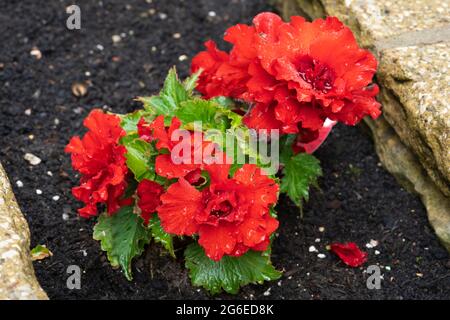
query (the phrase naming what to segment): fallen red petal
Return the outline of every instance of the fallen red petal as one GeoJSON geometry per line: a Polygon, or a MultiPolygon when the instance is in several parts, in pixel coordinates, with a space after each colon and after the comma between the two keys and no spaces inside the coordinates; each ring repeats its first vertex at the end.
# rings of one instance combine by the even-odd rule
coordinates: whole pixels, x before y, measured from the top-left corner
{"type": "Polygon", "coordinates": [[[356,243],[352,242],[346,243],[335,243],[331,244],[331,251],[338,255],[343,262],[349,266],[354,267],[358,267],[367,261],[367,253],[360,250],[356,243]]]}

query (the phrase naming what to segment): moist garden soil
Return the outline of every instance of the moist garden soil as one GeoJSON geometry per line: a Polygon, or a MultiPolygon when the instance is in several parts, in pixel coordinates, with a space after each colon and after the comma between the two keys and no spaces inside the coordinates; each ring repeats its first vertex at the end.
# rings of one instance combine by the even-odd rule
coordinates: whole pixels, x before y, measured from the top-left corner
{"type": "MultiPolygon", "coordinates": [[[[93,221],[78,218],[76,209],[81,205],[72,198],[70,190],[77,182],[68,157],[62,150],[73,134],[83,134],[82,120],[94,106],[124,114],[140,107],[133,99],[137,96],[150,95],[158,91],[169,68],[175,64],[183,77],[188,75],[190,60],[201,48],[204,41],[211,38],[219,41],[225,29],[238,22],[247,23],[259,12],[272,9],[262,1],[208,0],[183,1],[179,0],[81,1],[81,30],[66,29],[66,7],[74,1],[22,0],[1,0],[0,5],[0,33],[2,37],[0,52],[0,160],[6,168],[19,203],[31,229],[32,245],[44,244],[53,252],[53,256],[33,264],[39,281],[51,299],[101,299],[201,299],[209,297],[205,291],[191,286],[182,256],[182,246],[177,253],[177,261],[166,255],[158,245],[151,244],[146,253],[133,264],[134,280],[129,283],[120,271],[111,268],[97,241],[92,240],[93,221]],[[68,265],[78,265],[83,271],[80,290],[69,290],[66,285],[68,265]],[[71,85],[76,82],[87,83],[87,95],[77,98],[72,94],[71,85]],[[43,159],[41,164],[32,167],[24,158],[24,153],[32,153],[43,159]],[[30,54],[34,46],[43,54],[40,59],[30,54]],[[120,36],[121,41],[113,44],[112,35],[120,36]]],[[[244,287],[237,297],[247,299],[383,299],[441,299],[450,297],[450,257],[437,240],[427,221],[426,212],[417,196],[408,193],[381,167],[370,138],[360,127],[336,126],[326,143],[316,153],[323,166],[324,176],[320,181],[320,190],[313,190],[300,218],[300,211],[287,199],[282,197],[278,210],[281,224],[273,248],[273,264],[285,273],[280,281],[244,287]],[[369,253],[367,265],[360,268],[349,268],[325,249],[333,241],[353,241],[369,253]],[[372,264],[380,265],[383,276],[380,290],[368,290],[364,268],[372,264]],[[374,248],[365,248],[372,238],[380,243],[374,248]],[[310,246],[314,246],[319,252],[309,252],[310,246]],[[318,253],[324,253],[326,258],[319,258],[318,253]]],[[[218,298],[228,299],[233,297],[222,293],[218,298]]]]}

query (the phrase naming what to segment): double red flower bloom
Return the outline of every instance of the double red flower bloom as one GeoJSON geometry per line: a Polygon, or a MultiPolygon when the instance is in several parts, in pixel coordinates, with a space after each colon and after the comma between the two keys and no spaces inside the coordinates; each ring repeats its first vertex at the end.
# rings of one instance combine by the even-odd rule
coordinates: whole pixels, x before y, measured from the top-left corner
{"type": "MultiPolygon", "coordinates": [[[[227,161],[226,155],[216,149],[212,142],[204,141],[200,132],[200,141],[195,141],[195,133],[185,131],[188,135],[180,141],[172,141],[171,136],[180,126],[179,119],[173,118],[169,128],[164,127],[164,118],[160,115],[150,125],[142,119],[138,125],[138,131],[141,138],[147,141],[156,141],[156,149],[161,150],[165,149],[170,152],[157,155],[155,169],[158,174],[169,179],[178,178],[160,198],[162,204],[156,209],[164,230],[169,233],[179,235],[199,235],[199,243],[211,259],[218,261],[225,255],[239,256],[251,249],[261,251],[266,250],[270,242],[270,235],[278,228],[278,221],[270,215],[270,207],[277,202],[278,186],[274,180],[262,174],[256,165],[245,165],[230,178],[229,173],[231,165],[227,161]],[[176,154],[177,149],[191,152],[176,154]],[[200,161],[195,161],[195,156],[201,156],[200,161]],[[183,148],[184,143],[188,144],[188,148],[183,148]]],[[[142,212],[144,207],[139,202],[142,212]]],[[[145,193],[139,198],[144,199],[145,193]]]]}
{"type": "Polygon", "coordinates": [[[121,119],[114,115],[105,114],[100,110],[93,110],[84,121],[84,126],[89,130],[81,140],[78,136],[73,137],[65,149],[66,152],[71,154],[72,164],[73,168],[81,173],[81,182],[80,186],[72,188],[72,192],[75,198],[85,203],[85,207],[78,210],[80,215],[84,217],[88,217],[97,215],[97,203],[103,203],[107,204],[107,211],[111,214],[118,210],[120,206],[126,203],[126,200],[121,200],[127,185],[126,178],[128,171],[125,158],[126,148],[118,144],[120,139],[126,134],[120,125],[121,119]]]}
{"type": "Polygon", "coordinates": [[[286,133],[297,133],[303,130],[316,131],[322,127],[326,117],[353,126],[367,114],[375,118],[380,114],[380,104],[373,98],[378,92],[378,87],[370,83],[377,67],[377,61],[369,51],[359,48],[351,31],[336,18],[318,19],[313,22],[306,22],[304,18],[295,16],[288,22],[283,22],[280,17],[272,13],[262,13],[255,17],[252,26],[240,24],[229,28],[226,33],[224,39],[234,45],[230,53],[218,50],[214,42],[210,41],[206,43],[207,50],[198,54],[192,61],[192,72],[203,69],[197,88],[205,97],[226,96],[244,100],[254,105],[245,119],[247,126],[258,129],[279,129],[286,133]]]}
{"type": "Polygon", "coordinates": [[[273,180],[262,174],[259,168],[254,165],[246,164],[241,169],[237,170],[232,178],[228,177],[230,167],[213,165],[206,170],[211,176],[210,185],[200,191],[183,177],[168,188],[167,192],[161,196],[162,204],[158,209],[158,213],[165,231],[173,234],[190,236],[199,233],[199,243],[205,250],[208,257],[216,261],[220,260],[224,255],[239,256],[250,250],[265,251],[270,243],[270,236],[278,228],[278,221],[270,215],[270,206],[277,202],[278,185],[273,180]]]}

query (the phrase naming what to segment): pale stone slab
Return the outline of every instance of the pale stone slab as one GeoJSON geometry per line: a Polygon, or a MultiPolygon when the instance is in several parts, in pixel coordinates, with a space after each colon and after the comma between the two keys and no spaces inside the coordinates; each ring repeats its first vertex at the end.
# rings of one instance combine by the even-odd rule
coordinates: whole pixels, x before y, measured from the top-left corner
{"type": "Polygon", "coordinates": [[[434,45],[414,46],[384,50],[380,52],[380,65],[377,77],[382,88],[381,101],[383,105],[383,114],[386,119],[396,131],[404,143],[414,151],[430,176],[446,195],[450,197],[450,93],[448,89],[450,85],[450,43],[439,43],[434,45]]]}
{"type": "Polygon", "coordinates": [[[17,203],[6,174],[0,163],[0,300],[25,300],[48,299],[46,294],[42,289],[36,279],[30,256],[30,232],[26,221],[21,212],[17,203]]]}

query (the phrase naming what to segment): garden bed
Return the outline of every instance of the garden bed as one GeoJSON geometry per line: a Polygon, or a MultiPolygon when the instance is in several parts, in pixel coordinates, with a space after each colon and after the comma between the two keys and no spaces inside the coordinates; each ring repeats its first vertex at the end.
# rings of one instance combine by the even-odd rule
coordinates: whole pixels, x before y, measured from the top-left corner
{"type": "MultiPolygon", "coordinates": [[[[78,217],[76,210],[79,206],[69,192],[77,180],[71,170],[69,157],[62,152],[71,135],[82,133],[81,122],[92,108],[104,106],[119,113],[130,112],[139,106],[132,98],[158,92],[168,69],[175,63],[182,77],[188,74],[190,58],[202,48],[202,42],[211,37],[220,42],[223,31],[229,26],[238,22],[247,23],[259,12],[272,9],[260,1],[196,1],[195,5],[187,1],[139,1],[87,2],[82,4],[82,29],[70,32],[65,26],[67,2],[28,1],[18,4],[5,0],[0,6],[0,30],[6,39],[0,50],[0,133],[1,137],[0,159],[8,173],[19,203],[30,227],[32,245],[45,244],[55,255],[34,264],[38,279],[50,298],[68,299],[77,298],[115,299],[120,298],[188,299],[209,298],[205,291],[192,287],[183,266],[181,250],[176,261],[161,252],[159,247],[150,245],[149,249],[134,265],[134,281],[128,282],[119,270],[113,270],[92,235],[93,222],[78,217]],[[69,290],[66,286],[68,265],[79,265],[83,271],[81,290],[69,290]],[[79,99],[72,94],[72,84],[87,82],[87,94],[79,99]],[[24,158],[25,153],[31,153],[42,159],[42,163],[32,167],[24,158]],[[34,46],[41,52],[42,58],[30,54],[34,46]],[[120,41],[112,42],[113,35],[120,36],[120,41]]],[[[285,271],[280,281],[242,288],[238,298],[313,299],[354,298],[358,299],[447,298],[450,294],[450,262],[448,254],[439,243],[427,222],[425,210],[417,197],[405,192],[380,165],[369,136],[360,128],[336,126],[324,146],[315,153],[321,161],[325,177],[320,180],[321,190],[313,190],[302,220],[297,208],[284,197],[278,208],[281,223],[279,234],[274,243],[273,262],[276,267],[285,271]],[[350,269],[327,251],[325,246],[334,241],[354,241],[370,254],[366,265],[379,264],[384,275],[381,290],[367,290],[364,267],[350,269]],[[371,249],[364,247],[372,239],[378,241],[379,245],[371,249]],[[309,252],[310,246],[315,246],[318,252],[309,252]],[[318,258],[319,253],[325,253],[325,258],[318,258]]],[[[220,295],[224,299],[232,296],[220,295]]]]}

